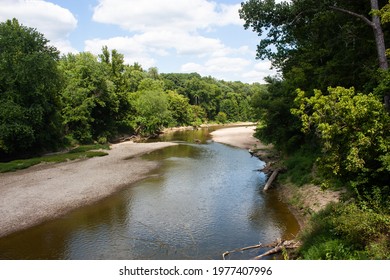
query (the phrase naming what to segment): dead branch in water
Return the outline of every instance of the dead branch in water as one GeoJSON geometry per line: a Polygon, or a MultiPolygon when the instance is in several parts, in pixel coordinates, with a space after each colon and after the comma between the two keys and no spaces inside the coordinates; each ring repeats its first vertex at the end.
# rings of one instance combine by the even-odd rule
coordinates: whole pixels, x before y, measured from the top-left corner
{"type": "Polygon", "coordinates": [[[273,182],[278,174],[280,170],[281,169],[278,169],[274,170],[272,174],[269,179],[268,179],[266,184],[263,190],[263,191],[267,191],[270,187],[273,182]]]}
{"type": "Polygon", "coordinates": [[[266,256],[267,256],[281,252],[284,249],[295,249],[299,247],[300,246],[300,242],[295,240],[283,240],[285,241],[280,241],[274,248],[254,258],[256,260],[258,260],[266,256]]]}
{"type": "Polygon", "coordinates": [[[272,243],[266,244],[264,245],[260,243],[256,245],[250,246],[245,247],[229,251],[224,252],[222,255],[224,261],[226,256],[232,253],[238,252],[242,252],[248,250],[262,248],[273,248],[266,252],[253,258],[257,260],[269,255],[275,254],[280,252],[284,249],[294,249],[299,247],[300,246],[300,242],[295,240],[276,240],[278,241],[272,243]]]}
{"type": "Polygon", "coordinates": [[[260,243],[258,245],[254,245],[242,248],[236,249],[231,251],[227,251],[222,254],[223,261],[224,259],[225,261],[225,256],[229,255],[229,254],[237,252],[241,252],[247,250],[259,248],[261,248],[265,246],[260,243]]]}

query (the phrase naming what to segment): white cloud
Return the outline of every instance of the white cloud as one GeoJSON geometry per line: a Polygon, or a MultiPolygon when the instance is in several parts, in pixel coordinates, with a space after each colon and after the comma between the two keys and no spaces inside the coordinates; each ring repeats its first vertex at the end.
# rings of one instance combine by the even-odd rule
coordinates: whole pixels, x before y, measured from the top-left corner
{"type": "Polygon", "coordinates": [[[264,76],[270,75],[254,64],[255,51],[246,45],[233,47],[226,44],[234,38],[225,31],[224,38],[219,31],[219,27],[232,26],[243,26],[243,22],[239,17],[238,11],[241,4],[222,4],[206,0],[149,0],[145,1],[133,0],[99,0],[99,4],[94,9],[93,20],[100,23],[111,24],[121,27],[128,34],[121,37],[89,40],[85,42],[85,50],[96,54],[101,52],[101,46],[106,45],[111,49],[115,49],[124,54],[127,63],[139,62],[145,68],[157,65],[162,60],[171,60],[169,68],[176,67],[177,71],[190,72],[197,72],[202,75],[210,75],[218,79],[233,80],[240,80],[248,82],[261,82],[264,76]]]}
{"type": "Polygon", "coordinates": [[[234,78],[238,80],[240,73],[244,72],[247,67],[251,65],[251,61],[243,58],[235,57],[218,57],[214,58],[210,58],[203,63],[198,63],[192,62],[186,63],[181,66],[181,71],[189,73],[192,72],[197,72],[202,75],[211,75],[217,78],[223,79],[227,76],[234,78]]]}
{"type": "Polygon", "coordinates": [[[144,68],[148,68],[156,65],[156,62],[152,55],[153,51],[154,52],[161,55],[161,50],[155,50],[147,49],[143,46],[141,42],[137,41],[137,39],[133,37],[116,37],[108,39],[97,39],[89,40],[85,41],[85,50],[95,54],[101,54],[102,46],[106,46],[110,49],[115,49],[119,52],[123,54],[125,58],[125,62],[129,64],[133,64],[135,62],[140,63],[144,68]]]}
{"type": "Polygon", "coordinates": [[[222,26],[232,24],[242,24],[238,14],[239,5],[226,5],[204,0],[149,0],[145,1],[133,0],[100,0],[99,5],[95,7],[94,12],[93,19],[98,22],[103,23],[116,24],[129,31],[136,31],[165,30],[184,31],[189,32],[201,29],[207,29],[216,26],[222,26]]]}
{"type": "Polygon", "coordinates": [[[272,66],[271,62],[267,60],[265,60],[255,64],[250,71],[244,72],[242,75],[243,79],[244,79],[250,82],[262,82],[265,77],[270,76],[276,75],[278,73],[274,70],[271,70],[271,66],[272,66]]]}
{"type": "Polygon", "coordinates": [[[1,7],[0,12],[0,20],[3,21],[14,18],[18,19],[20,23],[26,26],[35,28],[40,32],[44,34],[46,38],[50,40],[52,45],[56,46],[61,52],[75,52],[75,49],[71,45],[68,39],[69,34],[77,27],[77,20],[70,11],[52,3],[41,0],[1,0],[0,3],[1,7]]]}
{"type": "Polygon", "coordinates": [[[131,36],[127,36],[104,39],[97,38],[92,40],[85,41],[85,51],[89,51],[95,54],[101,53],[101,47],[106,45],[110,49],[115,49],[124,54],[126,63],[132,64],[134,62],[138,62],[145,68],[156,66],[154,57],[162,57],[170,55],[177,57],[191,57],[195,56],[201,58],[214,57],[214,59],[234,53],[245,52],[245,47],[235,50],[227,47],[218,39],[205,37],[200,35],[194,35],[183,32],[178,32],[174,33],[168,30],[157,32],[151,31],[131,36]]]}
{"type": "Polygon", "coordinates": [[[264,78],[271,75],[276,75],[276,71],[270,70],[271,66],[271,61],[262,61],[258,63],[253,63],[249,60],[238,58],[221,57],[217,59],[210,59],[203,63],[198,63],[192,62],[183,64],[180,70],[187,73],[196,72],[204,76],[211,75],[217,78],[224,79],[229,76],[229,80],[238,80],[249,83],[260,82],[260,83],[264,82],[264,78]]]}

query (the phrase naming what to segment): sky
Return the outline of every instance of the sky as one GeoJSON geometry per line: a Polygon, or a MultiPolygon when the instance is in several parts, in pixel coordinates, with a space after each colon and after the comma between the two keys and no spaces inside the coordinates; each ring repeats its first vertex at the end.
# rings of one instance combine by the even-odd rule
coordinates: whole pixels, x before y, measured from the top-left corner
{"type": "Polygon", "coordinates": [[[210,76],[228,81],[241,81],[247,83],[259,82],[264,84],[263,77],[276,74],[274,70],[270,70],[271,66],[270,61],[256,60],[256,47],[259,41],[257,34],[243,27],[244,22],[239,18],[238,11],[243,0],[88,0],[0,0],[0,21],[16,18],[25,26],[34,27],[46,37],[63,54],[87,51],[96,54],[100,53],[103,46],[116,50],[124,55],[126,64],[139,63],[145,69],[152,67],[157,67],[160,73],[187,73],[196,72],[203,76],[210,76]]]}

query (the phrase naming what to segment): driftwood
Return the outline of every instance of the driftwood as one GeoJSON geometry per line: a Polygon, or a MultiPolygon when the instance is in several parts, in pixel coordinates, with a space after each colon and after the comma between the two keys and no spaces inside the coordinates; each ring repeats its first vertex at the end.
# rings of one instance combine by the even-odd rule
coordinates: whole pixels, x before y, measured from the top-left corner
{"type": "Polygon", "coordinates": [[[240,252],[253,249],[264,248],[273,248],[254,258],[255,259],[257,260],[269,255],[275,254],[280,252],[284,249],[294,249],[299,247],[300,246],[300,242],[295,240],[276,240],[278,241],[268,244],[262,244],[260,243],[256,245],[246,247],[224,252],[222,255],[223,260],[225,260],[225,257],[231,253],[240,252]]]}
{"type": "Polygon", "coordinates": [[[265,246],[260,243],[257,245],[255,245],[242,248],[236,249],[231,251],[227,251],[222,254],[223,261],[224,259],[225,261],[225,257],[230,254],[236,252],[241,252],[247,250],[259,248],[261,248],[265,246]]]}
{"type": "Polygon", "coordinates": [[[273,182],[278,174],[280,170],[281,169],[275,169],[269,179],[268,179],[264,188],[263,191],[267,191],[270,187],[273,182]]]}
{"type": "Polygon", "coordinates": [[[300,242],[299,241],[291,240],[285,240],[279,242],[270,250],[254,258],[256,260],[258,260],[266,256],[267,256],[281,252],[284,249],[294,249],[299,247],[300,246],[300,242]]]}

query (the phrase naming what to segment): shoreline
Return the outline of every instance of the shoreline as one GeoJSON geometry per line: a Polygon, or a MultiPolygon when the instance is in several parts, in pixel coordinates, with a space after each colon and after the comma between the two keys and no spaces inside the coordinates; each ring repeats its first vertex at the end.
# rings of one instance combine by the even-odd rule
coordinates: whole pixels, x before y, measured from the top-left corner
{"type": "Polygon", "coordinates": [[[153,151],[177,144],[168,142],[146,143],[123,142],[118,144],[112,144],[107,156],[77,160],[61,163],[40,164],[20,171],[0,174],[0,237],[4,237],[13,233],[38,225],[42,223],[62,216],[78,208],[95,203],[132,184],[147,177],[149,173],[159,166],[159,162],[143,160],[139,156],[153,151]]]}

